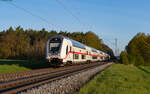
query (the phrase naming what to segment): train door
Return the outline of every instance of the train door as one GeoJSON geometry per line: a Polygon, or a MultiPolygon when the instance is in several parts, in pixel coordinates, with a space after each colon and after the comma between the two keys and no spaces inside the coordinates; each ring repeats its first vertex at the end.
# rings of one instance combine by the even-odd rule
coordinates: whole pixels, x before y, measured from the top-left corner
{"type": "Polygon", "coordinates": [[[71,61],[71,57],[70,48],[69,50],[70,46],[68,44],[66,47],[66,51],[67,61],[71,61]]]}
{"type": "Polygon", "coordinates": [[[67,49],[68,61],[72,61],[72,58],[71,47],[69,44],[67,47],[67,49]]]}
{"type": "Polygon", "coordinates": [[[75,58],[74,53],[74,48],[72,46],[72,53],[73,51],[72,55],[72,59],[73,61],[71,62],[74,62],[74,56],[75,58]]]}
{"type": "Polygon", "coordinates": [[[70,60],[73,61],[73,57],[72,48],[70,45],[69,49],[70,48],[69,50],[70,54],[70,60]]]}

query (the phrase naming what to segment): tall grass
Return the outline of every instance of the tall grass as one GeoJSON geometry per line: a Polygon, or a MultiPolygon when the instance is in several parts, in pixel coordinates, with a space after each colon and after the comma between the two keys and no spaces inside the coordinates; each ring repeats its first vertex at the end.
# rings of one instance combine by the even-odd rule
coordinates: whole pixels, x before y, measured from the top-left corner
{"type": "MultiPolygon", "coordinates": [[[[134,66],[128,66],[119,64],[115,64],[113,65],[104,71],[99,74],[91,81],[82,88],[81,88],[79,92],[75,93],[78,94],[150,94],[150,73],[146,72],[140,68],[138,68],[134,66]]],[[[146,69],[150,71],[150,68],[146,68],[146,69]]],[[[144,68],[143,66],[142,68],[144,68]]]]}

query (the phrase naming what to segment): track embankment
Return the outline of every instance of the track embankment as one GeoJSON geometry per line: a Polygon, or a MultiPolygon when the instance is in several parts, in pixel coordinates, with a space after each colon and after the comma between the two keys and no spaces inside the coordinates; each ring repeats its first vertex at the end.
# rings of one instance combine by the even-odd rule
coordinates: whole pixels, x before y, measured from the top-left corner
{"type": "Polygon", "coordinates": [[[84,84],[93,76],[97,73],[103,70],[112,64],[113,63],[108,63],[104,64],[100,63],[95,63],[91,64],[87,64],[75,66],[66,67],[55,69],[44,69],[46,70],[41,72],[38,70],[37,69],[34,75],[34,73],[27,76],[21,76],[23,77],[18,76],[17,78],[13,79],[6,80],[2,80],[0,84],[0,93],[3,94],[13,94],[17,93],[28,94],[65,94],[73,92],[77,90],[84,84]],[[39,73],[36,73],[37,72],[39,73]]]}

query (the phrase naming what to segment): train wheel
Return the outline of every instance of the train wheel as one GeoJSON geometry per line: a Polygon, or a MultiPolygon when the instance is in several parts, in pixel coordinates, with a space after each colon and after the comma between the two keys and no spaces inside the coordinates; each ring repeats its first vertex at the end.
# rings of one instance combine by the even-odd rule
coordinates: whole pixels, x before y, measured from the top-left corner
{"type": "Polygon", "coordinates": [[[67,61],[66,65],[67,64],[68,65],[72,65],[72,61],[67,61]]]}

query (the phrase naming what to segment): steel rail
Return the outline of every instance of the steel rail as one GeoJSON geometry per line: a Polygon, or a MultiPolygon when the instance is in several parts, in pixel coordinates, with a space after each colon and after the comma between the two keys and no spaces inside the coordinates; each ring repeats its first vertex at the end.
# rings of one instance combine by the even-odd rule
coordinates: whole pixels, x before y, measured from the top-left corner
{"type": "MultiPolygon", "coordinates": [[[[72,75],[76,73],[78,73],[82,71],[88,70],[89,69],[94,68],[103,64],[99,63],[92,63],[94,64],[89,64],[76,66],[70,69],[67,69],[65,72],[65,70],[63,71],[55,72],[43,75],[38,76],[25,79],[19,80],[20,81],[15,81],[7,83],[1,84],[0,87],[0,94],[15,94],[19,92],[24,91],[28,89],[42,85],[58,79],[59,79],[72,75]]],[[[109,67],[109,64],[108,65],[109,67]]]]}

